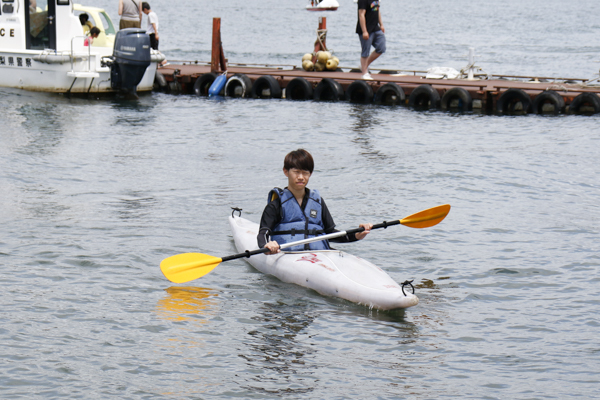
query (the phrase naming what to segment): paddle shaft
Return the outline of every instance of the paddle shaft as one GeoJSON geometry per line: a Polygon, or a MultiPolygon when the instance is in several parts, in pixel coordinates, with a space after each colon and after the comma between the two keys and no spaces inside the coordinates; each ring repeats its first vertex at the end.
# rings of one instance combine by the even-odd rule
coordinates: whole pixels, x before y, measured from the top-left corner
{"type": "MultiPolygon", "coordinates": [[[[328,240],[344,236],[348,234],[353,234],[361,232],[366,229],[362,227],[359,227],[345,231],[341,231],[305,239],[280,245],[280,249],[284,249],[323,240],[328,240]]],[[[249,257],[255,255],[269,252],[270,250],[266,248],[259,249],[225,257],[222,258],[222,262],[240,258],[249,257]]],[[[389,226],[400,224],[400,220],[396,220],[389,222],[385,222],[379,224],[373,225],[372,229],[386,228],[389,226]]]]}

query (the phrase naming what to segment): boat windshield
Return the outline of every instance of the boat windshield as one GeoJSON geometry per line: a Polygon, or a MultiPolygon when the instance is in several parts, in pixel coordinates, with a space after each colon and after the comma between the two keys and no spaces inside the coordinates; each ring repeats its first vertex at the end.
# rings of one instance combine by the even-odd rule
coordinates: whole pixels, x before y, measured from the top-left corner
{"type": "Polygon", "coordinates": [[[105,29],[106,36],[107,35],[113,34],[117,34],[116,33],[115,29],[110,18],[107,14],[106,12],[102,12],[99,14],[105,29]]]}

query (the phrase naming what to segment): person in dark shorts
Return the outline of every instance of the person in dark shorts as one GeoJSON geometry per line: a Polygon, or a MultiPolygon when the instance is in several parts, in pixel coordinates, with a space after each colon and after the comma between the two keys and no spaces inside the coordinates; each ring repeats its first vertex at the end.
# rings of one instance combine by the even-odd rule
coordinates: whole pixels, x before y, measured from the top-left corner
{"type": "Polygon", "coordinates": [[[142,2],[142,12],[148,16],[147,25],[146,31],[150,37],[151,47],[153,49],[158,50],[159,45],[159,41],[158,26],[159,26],[158,17],[156,13],[152,11],[150,6],[148,2],[142,2]]]}
{"type": "Polygon", "coordinates": [[[361,54],[361,66],[362,78],[368,80],[373,80],[368,70],[369,65],[374,61],[382,54],[386,51],[386,46],[385,29],[382,22],[380,7],[380,0],[358,0],[358,20],[356,30],[360,40],[362,49],[361,54]],[[369,53],[372,45],[375,49],[370,55],[369,53]]]}

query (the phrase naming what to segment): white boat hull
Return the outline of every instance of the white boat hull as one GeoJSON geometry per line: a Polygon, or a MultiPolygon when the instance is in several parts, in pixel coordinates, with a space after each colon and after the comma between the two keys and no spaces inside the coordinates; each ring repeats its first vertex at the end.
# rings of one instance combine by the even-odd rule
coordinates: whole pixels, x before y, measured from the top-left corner
{"type": "MultiPolygon", "coordinates": [[[[402,287],[380,268],[368,261],[339,250],[329,250],[325,251],[283,252],[275,255],[267,255],[261,254],[253,256],[247,259],[249,263],[261,272],[272,275],[285,282],[292,283],[315,290],[322,295],[341,298],[356,303],[382,310],[402,309],[417,305],[419,300],[407,287],[403,294],[402,287]]],[[[248,250],[252,251],[258,248],[256,239],[259,225],[243,218],[232,216],[229,220],[237,250],[241,252],[248,250]]]]}
{"type": "MultiPolygon", "coordinates": [[[[112,93],[109,67],[103,67],[100,60],[102,56],[112,54],[112,49],[107,50],[111,50],[106,54],[97,53],[89,55],[84,53],[77,56],[72,66],[69,55],[62,57],[54,54],[50,55],[46,53],[33,51],[13,52],[1,52],[4,62],[0,76],[0,87],[9,87],[34,91],[62,93],[112,93]],[[37,58],[44,61],[36,61],[37,58]]],[[[137,92],[152,91],[157,67],[157,61],[150,64],[137,88],[137,92]]]]}

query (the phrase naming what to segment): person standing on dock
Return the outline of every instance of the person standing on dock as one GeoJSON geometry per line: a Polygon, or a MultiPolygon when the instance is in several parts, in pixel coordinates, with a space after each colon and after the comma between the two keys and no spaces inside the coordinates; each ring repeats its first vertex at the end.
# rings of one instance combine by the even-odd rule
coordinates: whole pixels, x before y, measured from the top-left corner
{"type": "Polygon", "coordinates": [[[363,79],[369,80],[373,79],[368,70],[369,65],[374,61],[382,54],[386,51],[386,46],[385,29],[382,21],[380,9],[380,0],[358,0],[358,20],[356,30],[360,40],[362,49],[361,54],[361,70],[363,79]],[[372,45],[376,49],[369,54],[372,45]]]}
{"type": "MultiPolygon", "coordinates": [[[[150,38],[150,44],[151,48],[158,51],[159,43],[158,24],[159,26],[158,18],[157,14],[151,10],[149,3],[143,1],[142,6],[142,11],[148,16],[146,32],[150,38]]],[[[159,67],[168,64],[166,59],[159,64],[159,67]]]]}
{"type": "Polygon", "coordinates": [[[119,29],[132,28],[141,28],[142,12],[142,5],[140,0],[119,0],[118,14],[121,16],[119,24],[119,29]]]}

